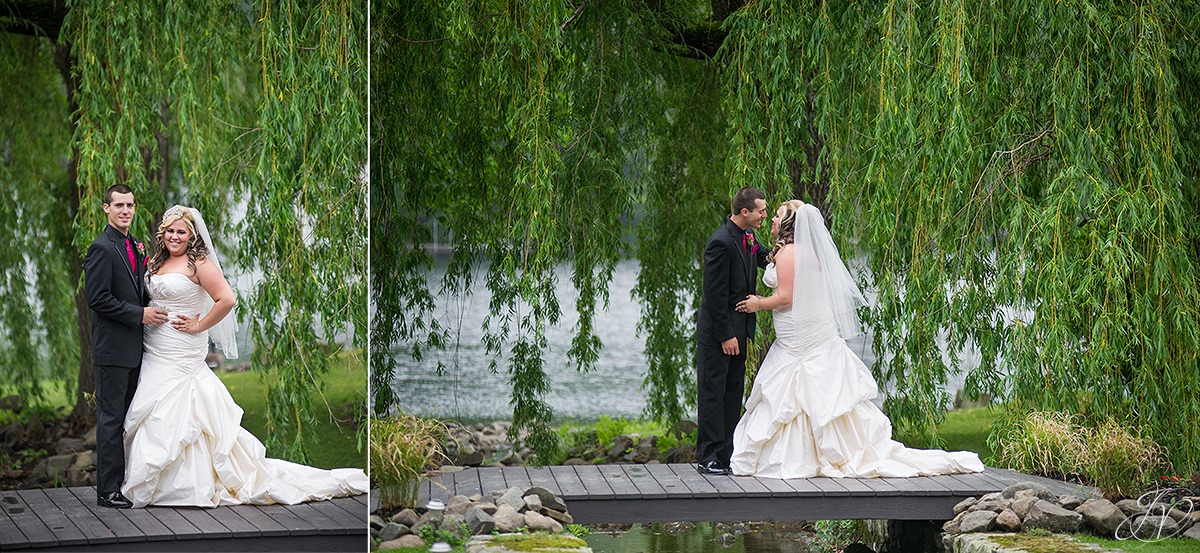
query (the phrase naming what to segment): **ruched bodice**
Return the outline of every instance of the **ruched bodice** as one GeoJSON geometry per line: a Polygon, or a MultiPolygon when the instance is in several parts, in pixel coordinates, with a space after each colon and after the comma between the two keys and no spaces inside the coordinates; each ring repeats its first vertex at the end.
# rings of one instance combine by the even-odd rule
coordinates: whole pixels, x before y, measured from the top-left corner
{"type": "MultiPolygon", "coordinates": [[[[200,312],[207,298],[207,294],[200,285],[192,281],[185,275],[178,273],[162,273],[147,276],[147,290],[151,298],[150,305],[167,311],[169,319],[174,319],[176,315],[196,316],[206,314],[200,312]]],[[[146,326],[144,355],[161,359],[186,357],[203,359],[207,352],[208,346],[207,332],[191,334],[176,330],[170,323],[146,326]]]]}
{"type": "MultiPolygon", "coordinates": [[[[822,344],[828,344],[830,340],[839,340],[837,328],[830,310],[811,307],[825,304],[823,290],[798,290],[799,299],[807,308],[802,312],[796,312],[789,306],[772,312],[776,344],[791,351],[797,355],[803,356],[822,344]]],[[[778,278],[776,266],[772,263],[764,270],[763,283],[774,290],[778,285],[778,278]]]]}

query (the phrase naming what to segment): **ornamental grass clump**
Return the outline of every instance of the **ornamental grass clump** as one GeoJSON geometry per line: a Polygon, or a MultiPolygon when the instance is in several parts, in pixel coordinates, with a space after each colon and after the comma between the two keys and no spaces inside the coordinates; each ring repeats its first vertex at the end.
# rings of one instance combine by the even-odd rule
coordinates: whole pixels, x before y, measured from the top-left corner
{"type": "Polygon", "coordinates": [[[1112,422],[1107,422],[1089,432],[1086,467],[1090,478],[1096,487],[1100,488],[1109,499],[1135,496],[1141,493],[1144,485],[1162,464],[1159,446],[1150,439],[1140,436],[1134,431],[1112,422]]]}
{"type": "Polygon", "coordinates": [[[1075,415],[1055,412],[1031,412],[1024,418],[1009,422],[1001,430],[998,447],[994,447],[1001,463],[1021,472],[1044,475],[1061,479],[1079,473],[1086,457],[1086,446],[1085,435],[1075,415]]]}
{"type": "Polygon", "coordinates": [[[1163,467],[1161,448],[1152,440],[1131,429],[1110,421],[1095,427],[1084,426],[1081,416],[1055,412],[1032,412],[1020,418],[1000,422],[1000,429],[996,432],[999,463],[1022,472],[1069,480],[1075,479],[1097,487],[1110,499],[1137,496],[1155,471],[1163,467]]]}
{"type": "Polygon", "coordinates": [[[402,507],[413,508],[417,506],[418,486],[421,478],[427,471],[440,467],[446,459],[441,446],[442,437],[447,433],[444,424],[438,421],[407,415],[373,419],[371,427],[370,454],[371,477],[378,483],[380,491],[380,509],[386,510],[402,507]]]}

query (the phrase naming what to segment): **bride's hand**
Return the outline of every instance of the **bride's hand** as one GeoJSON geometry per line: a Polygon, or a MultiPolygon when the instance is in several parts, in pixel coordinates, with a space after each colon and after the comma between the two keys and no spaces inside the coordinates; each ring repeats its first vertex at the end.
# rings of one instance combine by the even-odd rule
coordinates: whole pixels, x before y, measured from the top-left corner
{"type": "Polygon", "coordinates": [[[200,319],[199,315],[192,317],[185,315],[179,314],[171,323],[174,328],[179,331],[190,334],[197,334],[199,331],[200,319]]]}
{"type": "Polygon", "coordinates": [[[754,295],[749,295],[747,298],[736,304],[735,309],[740,312],[749,313],[754,313],[760,309],[761,297],[754,295]]]}

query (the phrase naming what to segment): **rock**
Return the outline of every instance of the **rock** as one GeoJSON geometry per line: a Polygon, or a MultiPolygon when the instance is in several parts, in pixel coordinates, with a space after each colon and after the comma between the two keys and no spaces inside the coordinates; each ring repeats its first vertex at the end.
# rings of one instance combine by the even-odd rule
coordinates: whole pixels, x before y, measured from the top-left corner
{"type": "Polygon", "coordinates": [[[971,510],[978,511],[991,511],[995,513],[998,513],[1011,507],[1012,500],[997,497],[990,499],[982,499],[973,506],[971,510]]]}
{"type": "Polygon", "coordinates": [[[577,457],[572,457],[574,458],[567,459],[563,464],[568,466],[579,465],[586,465],[590,463],[582,459],[577,457]]]}
{"type": "Polygon", "coordinates": [[[67,483],[68,487],[74,487],[94,485],[95,479],[95,456],[93,451],[83,451],[74,454],[71,464],[67,470],[67,483]]]}
{"type": "Polygon", "coordinates": [[[633,447],[634,443],[633,439],[627,435],[618,435],[613,440],[612,445],[607,449],[606,456],[610,461],[614,461],[624,456],[625,452],[633,447]]]}
{"type": "Polygon", "coordinates": [[[465,517],[461,514],[449,514],[444,517],[438,528],[440,530],[450,532],[460,537],[465,537],[466,532],[462,531],[462,526],[465,522],[465,517]]]}
{"type": "Polygon", "coordinates": [[[493,516],[496,529],[503,533],[510,532],[514,532],[521,528],[525,523],[525,518],[511,506],[506,504],[501,504],[493,516]]]}
{"type": "Polygon", "coordinates": [[[1022,528],[1022,521],[1012,509],[1005,509],[996,517],[995,524],[998,529],[1009,532],[1019,532],[1022,528]]]}
{"type": "Polygon", "coordinates": [[[1075,494],[1066,494],[1059,496],[1057,503],[1064,508],[1070,510],[1074,510],[1085,502],[1089,498],[1075,494]]]}
{"type": "Polygon", "coordinates": [[[387,523],[383,518],[378,515],[371,514],[369,518],[369,526],[371,531],[373,535],[377,535],[378,531],[385,527],[387,523]]]}
{"type": "Polygon", "coordinates": [[[1171,537],[1181,530],[1177,522],[1169,516],[1146,515],[1137,517],[1133,522],[1132,529],[1135,537],[1139,539],[1154,539],[1171,537]]]}
{"type": "Polygon", "coordinates": [[[18,395],[10,395],[0,399],[0,410],[7,410],[17,414],[23,409],[24,405],[23,401],[18,395]]]}
{"type": "Polygon", "coordinates": [[[378,549],[383,550],[405,548],[415,548],[424,549],[426,545],[424,539],[414,534],[407,534],[397,539],[380,543],[378,549]]]}
{"type": "Polygon", "coordinates": [[[573,518],[570,514],[556,510],[547,508],[543,508],[540,512],[544,515],[565,524],[569,524],[573,523],[573,518]]]}
{"type": "Polygon", "coordinates": [[[1193,525],[1193,527],[1186,531],[1180,536],[1196,540],[1200,540],[1200,525],[1193,525]]]}
{"type": "Polygon", "coordinates": [[[967,512],[960,523],[960,532],[965,533],[986,532],[991,530],[997,518],[997,513],[989,510],[967,512]]]}
{"type": "Polygon", "coordinates": [[[959,517],[948,521],[944,523],[942,528],[943,532],[949,535],[957,534],[961,533],[961,517],[959,517]]]}
{"type": "Polygon", "coordinates": [[[68,470],[75,461],[75,455],[71,454],[65,454],[63,455],[56,455],[46,458],[45,463],[45,473],[48,478],[62,482],[66,482],[68,478],[68,470]]]}
{"type": "Polygon", "coordinates": [[[528,511],[524,513],[525,524],[531,531],[544,531],[554,533],[562,532],[563,527],[559,522],[533,511],[528,511]]]}
{"type": "Polygon", "coordinates": [[[404,509],[390,517],[392,522],[393,522],[411,527],[418,525],[419,518],[415,511],[411,509],[404,509]]]}
{"type": "Polygon", "coordinates": [[[567,507],[559,497],[549,490],[545,488],[537,486],[529,487],[525,492],[525,495],[535,494],[539,497],[543,506],[547,508],[564,512],[567,511],[567,507]]]}
{"type": "Polygon", "coordinates": [[[1049,501],[1039,500],[1030,509],[1024,520],[1024,525],[1026,529],[1038,528],[1057,533],[1073,533],[1078,531],[1082,523],[1082,515],[1076,512],[1067,510],[1049,501]]]}
{"type": "Polygon", "coordinates": [[[450,515],[454,514],[461,515],[465,514],[472,506],[470,499],[462,495],[456,495],[451,498],[445,510],[445,515],[450,515]]]}
{"type": "Polygon", "coordinates": [[[512,487],[505,491],[503,495],[496,501],[496,504],[501,507],[506,505],[510,507],[515,511],[521,511],[525,506],[525,502],[523,498],[524,494],[520,488],[512,487]]]}
{"type": "Polygon", "coordinates": [[[402,536],[410,533],[410,527],[392,522],[386,524],[383,528],[379,530],[377,537],[382,541],[390,541],[402,536]]]}
{"type": "Polygon", "coordinates": [[[679,421],[671,430],[677,436],[690,434],[698,431],[698,424],[693,421],[684,419],[679,421]]]}
{"type": "Polygon", "coordinates": [[[1086,501],[1075,509],[1083,518],[1086,523],[1100,535],[1106,537],[1114,536],[1118,526],[1126,519],[1127,515],[1119,508],[1108,500],[1100,498],[1093,498],[1086,501]]]}
{"type": "Polygon", "coordinates": [[[1030,509],[1039,499],[1035,497],[1027,497],[1014,500],[1010,508],[1017,514],[1017,516],[1023,519],[1027,516],[1030,509]]]}
{"type": "Polygon", "coordinates": [[[975,497],[969,497],[954,505],[953,512],[956,516],[965,511],[969,509],[977,503],[979,499],[975,497]]]}
{"type": "Polygon", "coordinates": [[[494,503],[486,502],[478,502],[475,506],[490,515],[494,515],[498,508],[494,503]]]}
{"type": "Polygon", "coordinates": [[[86,432],[83,438],[84,442],[84,447],[87,449],[95,449],[96,443],[96,427],[92,426],[87,433],[86,432]]]}
{"type": "Polygon", "coordinates": [[[1055,495],[1044,485],[1036,482],[1028,481],[1011,484],[1003,489],[1001,493],[1003,498],[1008,499],[1016,499],[1020,497],[1016,494],[1020,491],[1028,490],[1040,499],[1048,501],[1053,501],[1057,499],[1055,495]]]}
{"type": "Polygon", "coordinates": [[[1127,516],[1137,516],[1146,514],[1147,508],[1141,505],[1139,505],[1137,501],[1133,499],[1122,499],[1114,504],[1127,516]]]}
{"type": "Polygon", "coordinates": [[[535,494],[531,494],[523,497],[526,509],[530,511],[538,512],[543,509],[543,505],[539,496],[535,494]]]}
{"type": "Polygon", "coordinates": [[[495,527],[495,519],[487,511],[477,505],[466,512],[466,522],[471,530],[472,534],[490,534],[495,527]]]}

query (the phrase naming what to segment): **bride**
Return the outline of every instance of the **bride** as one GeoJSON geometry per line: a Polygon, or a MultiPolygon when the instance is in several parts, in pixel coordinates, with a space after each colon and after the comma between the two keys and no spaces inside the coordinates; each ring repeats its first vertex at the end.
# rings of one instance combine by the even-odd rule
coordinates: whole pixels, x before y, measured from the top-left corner
{"type": "Polygon", "coordinates": [[[856,309],[866,302],[840,256],[817,208],[795,199],[782,204],[771,223],[776,242],[762,280],[776,291],[769,297],[750,296],[736,307],[740,311],[774,310],[775,339],[755,379],[744,413],[735,430],[731,469],[734,474],[776,478],[837,477],[898,477],[983,471],[985,467],[975,453],[911,449],[891,439],[891,422],[871,400],[877,396],[877,386],[866,366],[843,341],[861,332],[856,309]]]}
{"type": "Polygon", "coordinates": [[[157,251],[148,263],[147,287],[152,305],[170,313],[171,325],[146,326],[142,367],[138,385],[124,424],[127,466],[122,492],[134,505],[211,506],[238,504],[288,504],[366,493],[369,481],[361,468],[325,470],[266,457],[265,446],[239,424],[243,413],[222,383],[205,362],[210,337],[228,357],[236,357],[234,294],[225,278],[203,219],[197,210],[175,205],[166,211],[156,233],[157,251]]]}

